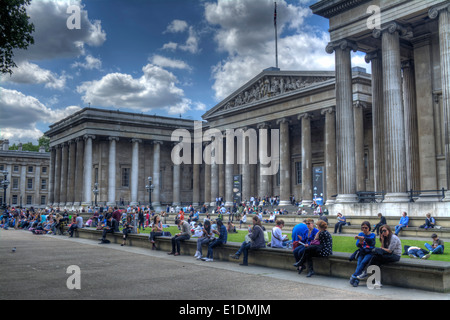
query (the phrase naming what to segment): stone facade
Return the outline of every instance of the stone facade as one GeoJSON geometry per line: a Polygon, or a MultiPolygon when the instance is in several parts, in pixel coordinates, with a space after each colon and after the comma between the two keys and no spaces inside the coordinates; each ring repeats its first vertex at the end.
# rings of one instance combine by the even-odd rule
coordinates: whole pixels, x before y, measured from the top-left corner
{"type": "Polygon", "coordinates": [[[339,0],[319,2],[311,6],[312,12],[330,19],[330,43],[324,50],[335,55],[337,69],[333,72],[317,71],[282,71],[272,68],[263,71],[203,115],[203,122],[87,108],[51,126],[47,134],[52,140],[49,204],[64,206],[92,205],[94,183],[99,185],[98,202],[105,204],[148,204],[148,195],[145,186],[150,175],[155,188],[152,194],[153,205],[160,208],[167,204],[214,205],[216,197],[222,197],[228,206],[234,203],[237,190],[242,202],[254,197],[280,196],[280,205],[289,205],[291,196],[309,205],[317,196],[322,196],[332,214],[341,210],[348,215],[375,215],[379,212],[389,215],[399,215],[403,210],[415,216],[430,212],[437,216],[448,215],[450,204],[448,191],[444,200],[417,195],[414,203],[409,202],[408,190],[448,190],[450,182],[449,125],[450,106],[449,101],[449,1],[390,1],[339,0]],[[387,196],[382,203],[358,203],[357,191],[385,191],[387,196]],[[351,66],[351,51],[365,51],[367,63],[371,62],[372,74],[351,66]],[[378,10],[380,14],[374,28],[367,23],[378,10]],[[182,163],[174,162],[174,155],[182,155],[182,163]],[[236,177],[240,178],[240,188],[236,189],[236,177]]]}
{"type": "Polygon", "coordinates": [[[19,144],[19,150],[9,150],[9,145],[8,140],[2,140],[0,150],[0,180],[4,180],[4,172],[7,171],[6,179],[10,182],[6,191],[6,197],[4,200],[4,189],[0,188],[0,204],[3,204],[5,199],[8,206],[16,206],[40,208],[46,207],[48,202],[49,188],[50,154],[46,152],[42,149],[38,152],[22,151],[19,144]]]}

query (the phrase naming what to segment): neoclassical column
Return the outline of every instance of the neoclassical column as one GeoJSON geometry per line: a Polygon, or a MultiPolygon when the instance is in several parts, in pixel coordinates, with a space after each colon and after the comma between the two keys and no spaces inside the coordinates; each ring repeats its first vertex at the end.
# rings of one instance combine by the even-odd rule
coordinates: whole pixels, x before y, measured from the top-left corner
{"type": "Polygon", "coordinates": [[[181,180],[181,175],[180,177],[181,171],[181,165],[177,164],[173,164],[173,186],[172,190],[173,194],[172,206],[177,206],[181,205],[181,199],[180,201],[181,191],[181,184],[180,186],[181,180]]]}
{"type": "Polygon", "coordinates": [[[108,137],[109,143],[108,167],[108,191],[107,206],[116,206],[116,149],[117,141],[119,141],[119,137],[110,136],[112,137],[108,137]]]}
{"type": "Polygon", "coordinates": [[[228,152],[225,152],[225,199],[224,197],[226,207],[230,207],[233,206],[233,177],[234,173],[235,155],[235,151],[234,153],[235,147],[234,130],[230,130],[225,133],[225,150],[228,150],[228,152]]]}
{"type": "Polygon", "coordinates": [[[387,183],[387,193],[385,197],[385,202],[407,202],[409,199],[407,193],[405,142],[402,87],[401,64],[400,55],[400,35],[406,35],[407,29],[394,22],[389,24],[384,29],[374,29],[374,36],[377,38],[381,37],[382,47],[383,81],[385,116],[385,140],[387,156],[387,164],[386,168],[388,180],[387,183]]]}
{"type": "Polygon", "coordinates": [[[60,197],[59,206],[65,206],[67,201],[67,187],[68,165],[68,158],[69,148],[67,142],[65,142],[60,145],[62,146],[61,153],[61,176],[60,197]]]}
{"type": "Polygon", "coordinates": [[[268,123],[261,123],[257,126],[259,138],[258,152],[259,154],[259,159],[258,163],[259,167],[259,196],[262,198],[268,196],[272,196],[271,192],[269,192],[271,184],[271,180],[272,176],[264,174],[264,169],[269,166],[262,163],[263,157],[267,157],[268,154],[270,154],[271,146],[270,142],[271,142],[269,131],[270,127],[269,127],[268,123]],[[263,135],[265,135],[266,139],[262,139],[263,135]]]}
{"type": "Polygon", "coordinates": [[[385,170],[385,144],[384,115],[383,78],[383,71],[381,51],[378,50],[367,54],[365,57],[367,63],[371,62],[372,78],[371,84],[372,90],[372,123],[373,145],[374,177],[374,186],[376,192],[386,191],[385,184],[386,177],[385,170]]]}
{"type": "Polygon", "coordinates": [[[280,119],[276,121],[280,128],[280,170],[280,206],[285,206],[290,205],[291,186],[290,173],[290,156],[289,121],[287,118],[280,119]]]}
{"type": "Polygon", "coordinates": [[[86,135],[82,138],[84,138],[84,156],[83,173],[84,171],[83,177],[84,185],[83,189],[84,191],[84,195],[82,205],[87,206],[92,205],[92,171],[93,167],[92,150],[93,139],[96,137],[92,135],[86,135]]]}
{"type": "Polygon", "coordinates": [[[131,206],[136,205],[138,205],[138,196],[139,174],[139,144],[143,141],[140,139],[133,139],[135,138],[131,139],[132,147],[131,161],[130,194],[130,204],[131,206]]]}
{"type": "Polygon", "coordinates": [[[429,17],[433,19],[438,17],[439,33],[440,59],[441,80],[444,121],[445,130],[444,131],[444,139],[446,163],[447,190],[445,198],[445,201],[450,201],[450,5],[447,1],[447,3],[434,7],[429,10],[429,17]]]}
{"type": "Polygon", "coordinates": [[[50,147],[50,156],[49,175],[49,188],[48,205],[53,205],[54,201],[55,183],[55,167],[56,151],[55,147],[50,147]]]}
{"type": "Polygon", "coordinates": [[[161,187],[160,168],[161,150],[161,146],[163,143],[162,141],[158,141],[154,140],[153,143],[153,179],[154,189],[152,195],[152,204],[155,208],[156,211],[161,206],[160,193],[161,187]]]}
{"type": "Polygon", "coordinates": [[[312,167],[312,156],[311,133],[311,122],[312,115],[307,113],[303,113],[298,116],[298,118],[301,122],[301,143],[302,165],[302,204],[305,206],[310,206],[313,201],[313,190],[312,167]]]}
{"type": "Polygon", "coordinates": [[[76,170],[75,177],[75,191],[74,206],[81,206],[83,199],[83,190],[84,168],[84,141],[83,137],[75,137],[76,145],[76,167],[75,172],[76,170]]]}
{"type": "Polygon", "coordinates": [[[337,156],[338,178],[338,194],[336,202],[341,203],[347,203],[356,202],[356,178],[355,155],[354,118],[353,110],[352,89],[352,82],[351,59],[350,50],[357,51],[357,46],[353,42],[346,40],[342,40],[328,44],[326,51],[331,54],[335,51],[336,85],[336,108],[337,156]]]}
{"type": "Polygon", "coordinates": [[[69,149],[68,166],[67,187],[67,191],[66,206],[71,206],[74,204],[75,198],[75,188],[74,190],[75,184],[75,179],[76,157],[76,144],[74,140],[70,140],[69,142],[68,140],[69,149]]]}
{"type": "Polygon", "coordinates": [[[248,127],[243,127],[242,130],[243,135],[242,144],[240,164],[241,173],[242,177],[242,199],[248,202],[253,195],[251,193],[251,176],[249,159],[249,141],[246,134],[248,127]]]}
{"type": "Polygon", "coordinates": [[[355,155],[356,177],[356,191],[366,191],[365,182],[364,154],[364,122],[363,111],[367,106],[367,104],[359,100],[354,102],[354,112],[355,144],[355,155]]]}
{"type": "MultiPolygon", "coordinates": [[[[208,207],[211,203],[211,165],[209,164],[211,161],[211,154],[208,152],[203,152],[204,164],[204,177],[205,181],[204,194],[204,202],[208,207]]],[[[205,148],[208,144],[209,143],[203,142],[203,150],[205,150],[205,148]]]]}
{"type": "Polygon", "coordinates": [[[404,110],[405,132],[406,169],[407,177],[407,190],[420,190],[420,173],[418,145],[418,125],[416,101],[415,92],[416,94],[415,78],[414,65],[412,60],[407,60],[402,63],[403,79],[403,92],[404,110]]]}
{"type": "Polygon", "coordinates": [[[336,127],[335,112],[334,108],[328,108],[321,111],[321,115],[325,115],[325,160],[326,190],[326,199],[325,204],[331,205],[335,203],[336,199],[335,197],[337,193],[337,173],[336,150],[336,127]]]}
{"type": "Polygon", "coordinates": [[[56,151],[55,162],[55,168],[54,189],[54,200],[53,204],[56,206],[59,206],[60,200],[61,180],[61,158],[62,146],[60,145],[56,145],[58,146],[55,146],[56,151]]]}
{"type": "Polygon", "coordinates": [[[195,164],[194,162],[193,167],[193,187],[192,204],[195,208],[196,207],[200,205],[200,164],[195,164]]]}

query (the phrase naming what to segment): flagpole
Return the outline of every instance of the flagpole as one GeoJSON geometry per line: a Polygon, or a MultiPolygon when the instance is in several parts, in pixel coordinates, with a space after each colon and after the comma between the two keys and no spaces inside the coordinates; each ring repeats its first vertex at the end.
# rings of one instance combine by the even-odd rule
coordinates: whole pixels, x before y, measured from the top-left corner
{"type": "Polygon", "coordinates": [[[277,3],[275,2],[274,16],[274,20],[275,36],[275,54],[276,64],[276,68],[278,68],[278,54],[277,35],[277,21],[276,23],[277,17],[277,3]]]}

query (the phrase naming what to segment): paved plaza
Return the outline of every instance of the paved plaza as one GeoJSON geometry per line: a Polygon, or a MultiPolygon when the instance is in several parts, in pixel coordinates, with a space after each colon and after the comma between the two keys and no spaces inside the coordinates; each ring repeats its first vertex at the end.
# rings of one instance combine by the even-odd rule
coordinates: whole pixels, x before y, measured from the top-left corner
{"type": "Polygon", "coordinates": [[[169,256],[164,252],[113,244],[101,245],[91,240],[48,235],[35,235],[27,231],[17,230],[0,230],[0,274],[1,280],[0,299],[5,300],[38,299],[50,300],[55,299],[96,299],[119,300],[123,299],[140,300],[178,300],[178,305],[183,300],[220,300],[224,301],[247,300],[358,300],[410,299],[445,300],[450,299],[450,294],[443,294],[385,286],[378,290],[371,290],[364,286],[353,288],[348,284],[348,280],[321,276],[308,278],[295,272],[254,266],[242,267],[236,263],[219,261],[209,262],[197,261],[193,257],[182,255],[177,257],[169,256]],[[81,289],[68,289],[67,282],[72,273],[67,273],[68,266],[78,266],[80,270],[81,289]]]}

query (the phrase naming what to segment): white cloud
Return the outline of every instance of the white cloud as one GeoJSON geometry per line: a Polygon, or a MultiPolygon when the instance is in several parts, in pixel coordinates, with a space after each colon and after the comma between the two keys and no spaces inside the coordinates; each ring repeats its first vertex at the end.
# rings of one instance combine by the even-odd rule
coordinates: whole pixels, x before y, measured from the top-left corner
{"type": "Polygon", "coordinates": [[[10,82],[18,84],[44,84],[46,88],[56,89],[61,90],[65,88],[67,76],[63,72],[63,74],[59,76],[49,70],[43,69],[36,64],[26,61],[17,63],[17,68],[13,69],[13,75],[0,75],[0,80],[3,82],[10,82]]]}
{"type": "Polygon", "coordinates": [[[29,60],[40,60],[58,58],[76,57],[85,54],[85,46],[101,46],[106,40],[106,34],[101,27],[101,22],[97,20],[91,21],[88,17],[88,13],[84,8],[82,0],[40,0],[38,1],[32,1],[27,10],[30,20],[35,25],[35,31],[33,35],[35,43],[26,50],[16,50],[15,55],[16,61],[29,60]],[[81,29],[68,29],[66,24],[67,20],[71,15],[66,12],[69,5],[78,5],[81,9],[81,29]]]}
{"type": "Polygon", "coordinates": [[[159,66],[152,64],[148,64],[142,68],[143,74],[140,78],[133,78],[130,74],[118,73],[109,73],[99,80],[90,81],[82,83],[76,90],[80,93],[85,95],[82,98],[85,103],[91,103],[91,105],[104,106],[124,107],[142,111],[147,111],[158,108],[172,107],[184,102],[184,91],[176,86],[178,81],[175,75],[159,66]]]}
{"type": "Polygon", "coordinates": [[[184,32],[188,27],[187,21],[175,19],[170,23],[165,32],[176,33],[180,32],[184,32]]]}
{"type": "Polygon", "coordinates": [[[78,61],[72,64],[72,67],[75,68],[80,67],[84,69],[91,70],[95,69],[100,70],[102,65],[102,61],[101,60],[90,55],[86,55],[85,58],[85,62],[80,62],[78,61]]]}
{"type": "Polygon", "coordinates": [[[11,143],[19,140],[26,142],[35,140],[44,134],[38,128],[38,124],[50,124],[58,121],[82,109],[77,106],[71,106],[61,109],[50,109],[34,97],[26,95],[18,91],[2,88],[0,86],[0,110],[2,110],[2,116],[0,119],[1,137],[9,139],[11,143]]]}
{"type": "Polygon", "coordinates": [[[155,55],[149,60],[154,64],[164,68],[165,67],[169,68],[187,70],[191,71],[192,69],[187,63],[181,60],[173,59],[168,58],[160,55],[155,55]]]}
{"type": "MultiPolygon", "coordinates": [[[[218,1],[205,4],[205,17],[210,26],[215,28],[215,40],[219,51],[227,53],[227,57],[212,67],[213,89],[217,100],[223,99],[249,80],[266,68],[275,66],[275,46],[273,16],[274,10],[274,4],[272,0],[216,0],[218,1]]],[[[329,41],[329,33],[317,30],[313,27],[305,24],[305,19],[311,15],[310,9],[304,4],[309,1],[301,1],[298,5],[288,4],[283,0],[277,2],[278,50],[278,61],[280,70],[319,70],[334,71],[335,56],[326,53],[325,48],[329,41]]],[[[354,55],[352,61],[361,67],[362,60],[360,55],[354,55]]]]}

